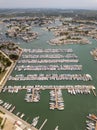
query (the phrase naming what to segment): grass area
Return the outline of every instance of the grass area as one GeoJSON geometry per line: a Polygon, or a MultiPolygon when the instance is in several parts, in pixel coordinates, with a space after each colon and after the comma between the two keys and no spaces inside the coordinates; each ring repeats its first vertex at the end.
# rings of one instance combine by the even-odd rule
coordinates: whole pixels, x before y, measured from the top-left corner
{"type": "Polygon", "coordinates": [[[5,114],[4,112],[0,110],[0,113],[5,114]]]}
{"type": "Polygon", "coordinates": [[[3,71],[5,72],[0,73],[0,82],[4,76],[5,75],[7,71],[3,71]]]}
{"type": "Polygon", "coordinates": [[[0,117],[0,127],[1,125],[3,119],[4,118],[0,117]]]}

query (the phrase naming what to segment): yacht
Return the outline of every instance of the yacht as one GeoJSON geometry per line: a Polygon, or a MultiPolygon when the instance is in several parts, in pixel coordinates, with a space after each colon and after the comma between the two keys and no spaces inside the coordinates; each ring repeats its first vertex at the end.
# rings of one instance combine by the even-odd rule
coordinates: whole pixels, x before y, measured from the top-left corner
{"type": "Polygon", "coordinates": [[[31,125],[35,127],[37,125],[39,118],[39,116],[38,116],[34,118],[31,125]]]}
{"type": "Polygon", "coordinates": [[[60,126],[55,126],[57,127],[53,130],[58,130],[58,127],[60,126]]]}

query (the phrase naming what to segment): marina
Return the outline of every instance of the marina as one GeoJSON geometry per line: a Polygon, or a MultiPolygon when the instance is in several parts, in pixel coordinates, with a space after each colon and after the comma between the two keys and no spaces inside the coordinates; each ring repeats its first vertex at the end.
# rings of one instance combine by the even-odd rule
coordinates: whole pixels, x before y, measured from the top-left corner
{"type": "Polygon", "coordinates": [[[66,130],[64,129],[71,130],[69,129],[76,130],[81,130],[87,128],[83,122],[86,114],[96,112],[97,107],[96,100],[96,96],[97,90],[96,92],[97,82],[96,84],[97,79],[95,78],[97,73],[96,71],[97,65],[96,61],[93,60],[89,52],[92,48],[96,46],[96,40],[91,40],[94,44],[84,45],[76,45],[62,46],[64,45],[58,46],[52,46],[46,43],[48,41],[52,38],[51,32],[45,32],[45,36],[40,26],[33,29],[40,31],[41,36],[39,40],[38,39],[34,41],[29,43],[22,42],[21,41],[19,45],[23,48],[23,52],[14,69],[6,83],[0,94],[0,99],[3,99],[3,104],[1,100],[2,105],[6,102],[5,107],[8,103],[10,108],[8,110],[13,112],[18,117],[23,116],[22,119],[30,123],[30,125],[35,117],[40,116],[37,125],[36,124],[37,129],[41,128],[42,123],[47,119],[47,122],[43,124],[42,130],[66,130]],[[10,107],[11,104],[15,104],[10,107]],[[52,95],[49,93],[52,92],[52,95]],[[62,110],[58,109],[62,108],[62,110]]]}
{"type": "MultiPolygon", "coordinates": [[[[26,123],[26,125],[24,125],[26,129],[28,126],[30,130],[38,130],[35,128],[39,120],[39,116],[38,116],[34,118],[33,119],[31,124],[27,124],[26,122],[21,119],[26,115],[23,113],[17,112],[15,117],[15,114],[13,117],[13,112],[15,108],[16,107],[11,105],[13,104],[11,104],[5,102],[4,104],[3,100],[0,99],[0,105],[1,103],[0,110],[2,110],[2,112],[5,112],[6,110],[6,115],[10,115],[8,116],[14,119],[11,119],[14,121],[14,125],[17,124],[19,124],[19,127],[21,127],[21,124],[24,123],[25,124],[26,123]],[[12,108],[10,108],[11,106],[12,106],[12,108]]],[[[46,118],[40,127],[39,130],[42,130],[43,126],[46,124],[47,120],[46,118]]]]}
{"type": "MultiPolygon", "coordinates": [[[[96,96],[95,89],[96,88],[92,85],[79,85],[71,86],[73,85],[59,86],[48,86],[36,85],[34,86],[13,86],[15,87],[11,86],[6,86],[5,89],[7,89],[3,92],[8,91],[10,93],[16,93],[16,90],[20,91],[21,90],[26,90],[27,92],[25,96],[24,100],[29,103],[32,102],[36,103],[40,101],[40,95],[41,91],[48,90],[50,90],[50,97],[49,108],[52,110],[56,109],[60,110],[64,110],[64,100],[62,94],[62,90],[68,90],[66,91],[72,95],[81,94],[90,94],[91,92],[92,91],[94,95],[95,96],[96,96]]],[[[5,108],[9,107],[9,104],[5,104],[4,106],[5,108]]],[[[22,118],[25,114],[22,114],[20,117],[22,118]]],[[[16,115],[18,116],[20,113],[19,111],[16,115]]],[[[11,111],[15,110],[12,107],[11,111]]]]}

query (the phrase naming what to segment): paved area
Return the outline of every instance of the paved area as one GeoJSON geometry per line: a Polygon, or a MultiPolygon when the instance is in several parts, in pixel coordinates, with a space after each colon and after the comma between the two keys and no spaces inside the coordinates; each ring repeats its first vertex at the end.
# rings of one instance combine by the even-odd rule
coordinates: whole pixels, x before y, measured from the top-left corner
{"type": "Polygon", "coordinates": [[[4,112],[6,114],[2,115],[4,114],[1,115],[5,118],[7,118],[4,130],[15,130],[14,127],[14,125],[15,121],[19,121],[22,122],[22,127],[25,128],[30,128],[32,130],[39,130],[35,128],[25,121],[21,119],[12,113],[11,113],[5,109],[1,106],[0,105],[0,110],[4,112]]]}

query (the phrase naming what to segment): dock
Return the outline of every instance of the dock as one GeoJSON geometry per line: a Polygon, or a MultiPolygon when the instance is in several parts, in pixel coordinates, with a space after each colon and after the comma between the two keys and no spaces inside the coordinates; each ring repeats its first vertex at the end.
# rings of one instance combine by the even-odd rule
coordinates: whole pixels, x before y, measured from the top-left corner
{"type": "Polygon", "coordinates": [[[47,120],[46,118],[43,123],[40,127],[39,130],[42,130],[43,126],[46,124],[47,120]]]}
{"type": "Polygon", "coordinates": [[[55,87],[55,108],[58,108],[58,98],[57,89],[55,87]]]}
{"type": "Polygon", "coordinates": [[[35,89],[33,87],[32,92],[32,102],[34,99],[34,91],[35,89]]]}

